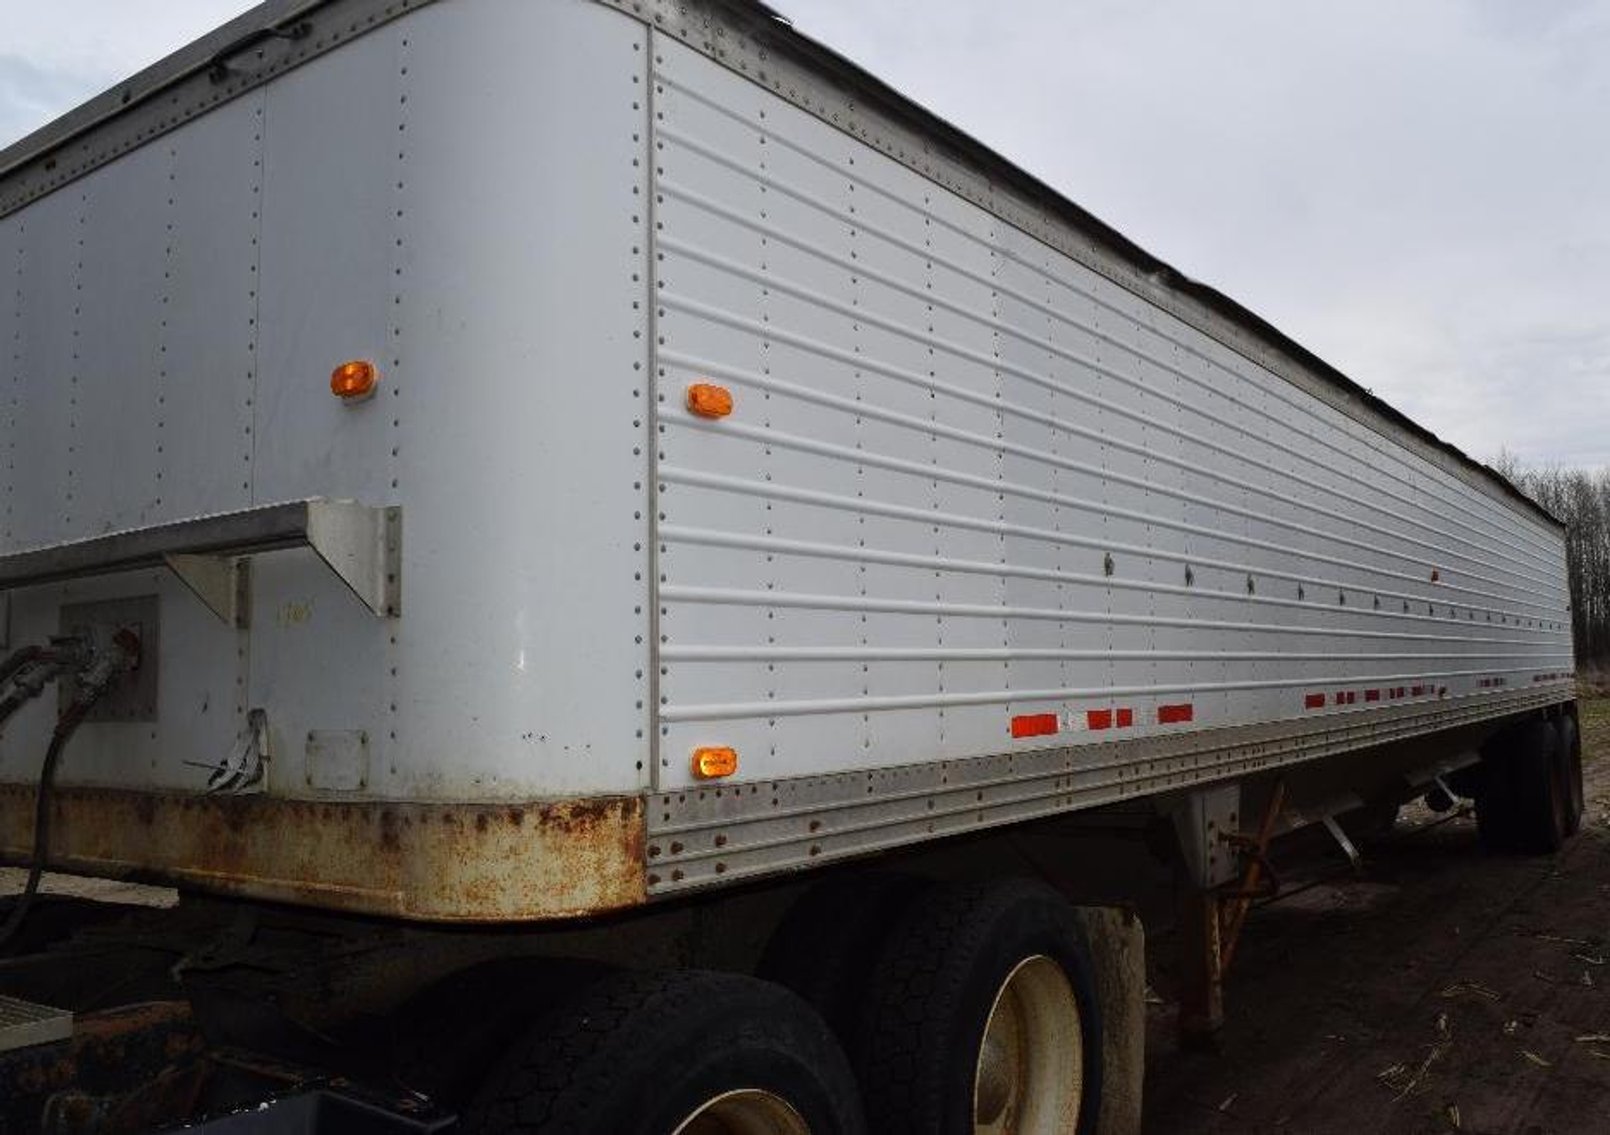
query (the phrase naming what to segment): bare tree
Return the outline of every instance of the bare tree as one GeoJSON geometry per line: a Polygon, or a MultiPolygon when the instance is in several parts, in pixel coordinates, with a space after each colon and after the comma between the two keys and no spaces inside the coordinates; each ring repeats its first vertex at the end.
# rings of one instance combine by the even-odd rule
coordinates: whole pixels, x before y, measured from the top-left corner
{"type": "Polygon", "coordinates": [[[1566,549],[1576,658],[1580,665],[1601,664],[1610,661],[1610,470],[1524,469],[1511,453],[1501,452],[1491,466],[1567,526],[1566,549]]]}

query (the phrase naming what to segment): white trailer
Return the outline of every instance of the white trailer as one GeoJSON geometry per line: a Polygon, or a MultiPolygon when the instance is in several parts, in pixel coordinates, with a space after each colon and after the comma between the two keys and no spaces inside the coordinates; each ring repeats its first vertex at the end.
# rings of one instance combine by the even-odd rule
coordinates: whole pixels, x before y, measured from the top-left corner
{"type": "MultiPolygon", "coordinates": [[[[1073,1131],[1097,1123],[1103,1074],[1091,939],[1041,891],[1013,881],[910,887],[866,866],[919,846],[1137,801],[1178,825],[1206,959],[1191,1013],[1214,1021],[1222,885],[1242,870],[1223,838],[1451,786],[1477,798],[1488,843],[1548,851],[1581,813],[1563,530],[1499,476],[1436,439],[1231,300],[1182,276],[994,154],[745,0],[273,0],[0,154],[0,387],[5,393],[0,635],[17,651],[0,743],[0,848],[11,862],[178,885],[218,919],[285,905],[417,923],[527,924],[520,948],[571,956],[584,926],[637,954],[673,919],[709,909],[763,939],[808,870],[849,864],[783,916],[767,958],[832,909],[859,912],[857,1011],[826,1005],[851,979],[795,957],[771,984],[687,973],[604,979],[639,1039],[658,1005],[717,1004],[773,1020],[767,1057],[789,1074],[762,1084],[725,1032],[725,1080],[698,1061],[663,1063],[689,1036],[665,1023],[647,1045],[663,1093],[614,1074],[565,1093],[528,1130],[679,1130],[854,1130],[863,1101],[877,1129],[1073,1131]],[[973,965],[989,997],[932,1009],[920,1040],[891,973],[973,965]],[[935,940],[941,919],[979,920],[977,959],[935,940]],[[995,916],[1043,927],[1021,941],[990,928],[995,916]],[[887,1066],[908,1057],[925,1070],[914,1087],[887,1066]],[[1007,1060],[996,1030],[1029,1037],[1007,1060]]],[[[562,1026],[548,1021],[466,1105],[470,1130],[514,1129],[504,1107],[562,1026]]]]}

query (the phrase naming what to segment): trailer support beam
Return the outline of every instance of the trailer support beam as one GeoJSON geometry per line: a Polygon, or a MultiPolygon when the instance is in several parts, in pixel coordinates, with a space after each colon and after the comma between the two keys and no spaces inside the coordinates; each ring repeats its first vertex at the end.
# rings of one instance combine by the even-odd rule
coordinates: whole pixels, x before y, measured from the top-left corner
{"type": "Polygon", "coordinates": [[[1224,1020],[1223,975],[1221,940],[1221,903],[1216,891],[1188,885],[1179,890],[1178,917],[1182,963],[1177,1025],[1181,1047],[1198,1048],[1210,1046],[1224,1020]]]}

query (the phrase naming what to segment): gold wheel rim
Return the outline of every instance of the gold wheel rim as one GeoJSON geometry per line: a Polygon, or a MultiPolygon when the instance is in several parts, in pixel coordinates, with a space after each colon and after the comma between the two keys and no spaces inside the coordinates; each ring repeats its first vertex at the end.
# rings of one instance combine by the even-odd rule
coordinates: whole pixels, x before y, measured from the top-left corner
{"type": "Polygon", "coordinates": [[[763,1089],[739,1089],[721,1094],[705,1102],[676,1128],[673,1135],[810,1135],[810,1126],[792,1105],[781,1097],[763,1089]]]}
{"type": "Polygon", "coordinates": [[[973,1128],[976,1135],[1070,1135],[1076,1130],[1083,1091],[1083,1041],[1078,1000],[1063,967],[1046,955],[1034,955],[1019,962],[999,986],[986,1024],[975,1067],[973,1128]]]}

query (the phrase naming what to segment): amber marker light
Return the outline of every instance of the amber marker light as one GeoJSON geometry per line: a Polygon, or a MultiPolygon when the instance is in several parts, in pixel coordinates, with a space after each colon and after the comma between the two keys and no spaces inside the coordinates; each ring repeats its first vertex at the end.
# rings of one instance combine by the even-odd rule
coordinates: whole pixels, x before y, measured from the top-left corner
{"type": "Polygon", "coordinates": [[[372,362],[365,360],[352,360],[341,364],[332,371],[330,382],[331,392],[345,403],[352,403],[364,400],[372,396],[378,383],[378,370],[372,362]]]}
{"type": "Polygon", "coordinates": [[[702,779],[711,779],[729,776],[736,772],[738,765],[738,755],[735,749],[728,747],[701,747],[694,750],[692,760],[692,771],[695,776],[702,779]]]}
{"type": "Polygon", "coordinates": [[[729,390],[721,386],[708,383],[694,383],[687,388],[686,404],[689,411],[698,416],[713,419],[721,418],[730,415],[733,409],[733,397],[729,390]]]}

